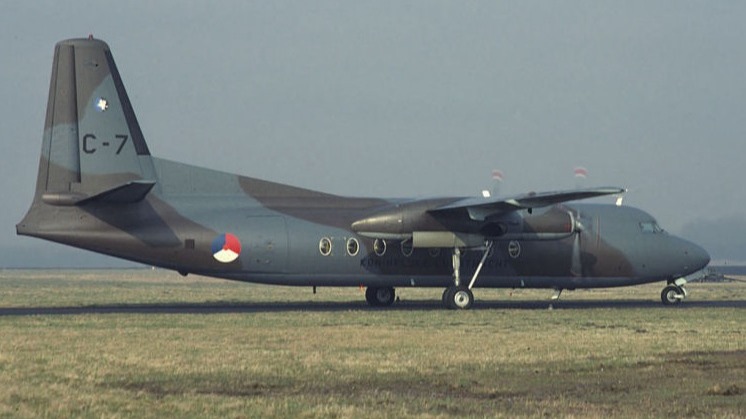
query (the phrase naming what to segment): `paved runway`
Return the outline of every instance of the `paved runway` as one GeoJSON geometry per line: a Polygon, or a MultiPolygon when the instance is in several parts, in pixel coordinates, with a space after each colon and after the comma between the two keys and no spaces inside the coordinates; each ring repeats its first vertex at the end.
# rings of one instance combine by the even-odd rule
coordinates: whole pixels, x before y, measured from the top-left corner
{"type": "MultiPolygon", "coordinates": [[[[419,311],[444,310],[439,301],[401,301],[387,308],[370,307],[363,301],[346,302],[249,303],[213,303],[105,305],[74,307],[22,307],[0,308],[0,316],[71,315],[102,314],[210,314],[233,313],[298,312],[372,311],[419,311]]],[[[645,300],[581,301],[562,300],[550,303],[553,309],[579,310],[588,309],[617,309],[622,310],[646,308],[651,309],[683,310],[702,308],[746,308],[746,300],[686,301],[675,307],[665,307],[659,301],[645,300]]],[[[476,301],[471,310],[547,310],[551,306],[549,301],[476,301]]]]}

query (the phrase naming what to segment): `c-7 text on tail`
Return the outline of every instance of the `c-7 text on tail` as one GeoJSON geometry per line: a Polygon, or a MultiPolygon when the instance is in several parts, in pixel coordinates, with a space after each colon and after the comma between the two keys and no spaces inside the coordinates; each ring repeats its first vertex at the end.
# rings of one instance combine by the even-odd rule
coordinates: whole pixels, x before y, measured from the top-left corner
{"type": "Polygon", "coordinates": [[[614,205],[569,203],[581,199],[623,193],[624,189],[609,187],[527,194],[510,197],[450,197],[419,199],[391,199],[344,197],[188,165],[151,156],[107,43],[90,38],[61,41],[56,44],[36,191],[29,211],[17,227],[17,234],[32,236],[137,262],[178,271],[242,281],[299,286],[365,286],[368,304],[385,307],[395,301],[395,287],[443,287],[443,304],[452,309],[467,309],[473,305],[473,287],[530,288],[554,289],[557,297],[562,289],[613,287],[666,281],[661,300],[668,305],[680,302],[686,295],[685,277],[707,266],[709,255],[697,245],[665,233],[651,216],[638,209],[614,205]]]}

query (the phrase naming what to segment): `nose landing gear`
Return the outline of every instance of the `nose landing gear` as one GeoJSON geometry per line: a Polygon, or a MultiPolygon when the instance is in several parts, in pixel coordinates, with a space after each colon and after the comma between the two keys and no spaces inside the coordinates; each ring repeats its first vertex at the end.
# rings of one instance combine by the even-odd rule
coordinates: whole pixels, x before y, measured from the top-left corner
{"type": "Polygon", "coordinates": [[[687,282],[684,278],[680,278],[677,280],[669,283],[662,291],[661,295],[661,299],[664,305],[674,305],[678,304],[686,298],[688,294],[687,290],[684,286],[687,282]]]}

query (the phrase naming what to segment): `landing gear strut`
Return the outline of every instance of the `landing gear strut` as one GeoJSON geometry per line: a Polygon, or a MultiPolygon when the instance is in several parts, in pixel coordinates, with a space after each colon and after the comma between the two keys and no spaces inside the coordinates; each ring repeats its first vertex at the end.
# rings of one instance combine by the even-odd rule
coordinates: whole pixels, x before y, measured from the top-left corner
{"type": "Polygon", "coordinates": [[[488,241],[486,245],[482,258],[467,287],[462,285],[460,277],[460,265],[461,249],[457,247],[453,249],[453,254],[452,258],[454,285],[445,289],[442,298],[443,304],[450,309],[469,309],[473,305],[474,297],[471,290],[492,248],[494,242],[488,241]]]}
{"type": "Polygon", "coordinates": [[[678,280],[669,283],[662,291],[661,295],[661,299],[664,305],[674,305],[678,304],[687,297],[688,293],[684,285],[687,281],[683,278],[679,278],[678,280]]]}
{"type": "Polygon", "coordinates": [[[367,287],[365,294],[366,300],[369,305],[381,307],[382,306],[388,306],[392,305],[395,300],[395,289],[392,287],[367,287]]]}

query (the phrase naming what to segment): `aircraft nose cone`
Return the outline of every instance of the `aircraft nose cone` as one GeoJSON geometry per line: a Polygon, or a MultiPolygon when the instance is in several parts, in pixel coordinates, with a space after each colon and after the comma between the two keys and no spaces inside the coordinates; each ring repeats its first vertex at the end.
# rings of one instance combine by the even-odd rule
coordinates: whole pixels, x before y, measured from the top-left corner
{"type": "Polygon", "coordinates": [[[687,258],[688,262],[687,268],[693,272],[699,271],[708,265],[710,261],[710,256],[706,250],[699,246],[695,244],[687,241],[684,247],[684,252],[687,258]]]}
{"type": "Polygon", "coordinates": [[[655,240],[650,242],[647,247],[641,248],[640,258],[643,271],[650,275],[659,276],[665,276],[671,278],[677,278],[690,275],[703,269],[710,261],[710,256],[703,248],[691,242],[675,236],[669,235],[664,236],[657,236],[655,240]]]}

